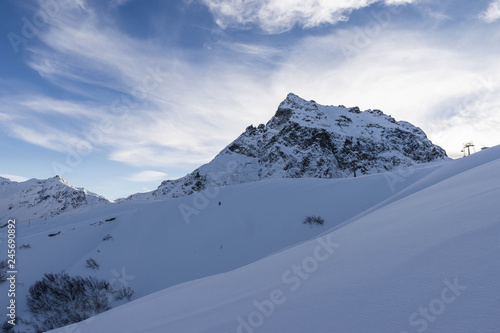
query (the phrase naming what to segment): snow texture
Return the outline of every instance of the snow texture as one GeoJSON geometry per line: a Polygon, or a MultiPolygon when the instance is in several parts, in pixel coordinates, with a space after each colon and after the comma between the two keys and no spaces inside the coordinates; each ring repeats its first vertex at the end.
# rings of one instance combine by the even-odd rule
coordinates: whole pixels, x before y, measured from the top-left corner
{"type": "MultiPolygon", "coordinates": [[[[135,270],[137,284],[146,287],[146,280],[163,280],[179,273],[180,264],[186,272],[208,270],[232,258],[237,269],[223,273],[188,282],[143,297],[73,326],[57,329],[55,333],[79,330],[83,332],[181,332],[186,333],[205,332],[350,332],[354,333],[423,332],[458,333],[483,332],[499,332],[500,322],[500,205],[500,147],[494,147],[460,160],[450,161],[400,174],[389,173],[337,180],[271,180],[228,187],[219,193],[224,203],[206,208],[188,233],[182,234],[173,211],[165,209],[164,223],[154,222],[156,202],[150,205],[149,214],[142,212],[112,232],[122,237],[134,223],[135,238],[143,239],[142,244],[154,242],[152,255],[139,256],[143,269],[135,270]],[[313,212],[325,218],[326,226],[312,229],[300,223],[300,218],[313,212]],[[245,257],[243,248],[251,255],[261,248],[261,260],[245,257]],[[380,181],[385,178],[394,186],[392,191],[385,191],[380,181]],[[177,261],[153,254],[160,251],[167,255],[176,252],[177,261]],[[310,239],[311,230],[322,231],[318,238],[310,239]],[[285,247],[288,238],[295,246],[285,247]],[[224,245],[223,249],[216,249],[219,243],[224,245]],[[150,269],[156,263],[157,269],[150,269]]],[[[133,265],[127,251],[117,265],[133,265]]],[[[189,197],[164,201],[164,204],[185,202],[189,197]]],[[[132,252],[140,249],[123,243],[123,250],[132,252]]]]}

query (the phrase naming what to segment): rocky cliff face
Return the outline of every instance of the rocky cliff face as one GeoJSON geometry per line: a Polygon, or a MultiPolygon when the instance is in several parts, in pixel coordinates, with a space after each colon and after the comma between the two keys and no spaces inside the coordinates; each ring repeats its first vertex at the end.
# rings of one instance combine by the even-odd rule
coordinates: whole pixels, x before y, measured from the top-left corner
{"type": "Polygon", "coordinates": [[[200,167],[192,173],[180,179],[164,181],[154,192],[132,195],[128,199],[148,199],[178,197],[187,195],[214,186],[222,186],[260,180],[266,178],[298,178],[302,177],[337,178],[389,171],[396,167],[407,166],[447,159],[445,151],[431,142],[422,130],[405,121],[398,121],[379,110],[360,111],[357,107],[350,108],[320,105],[313,101],[307,101],[293,94],[289,94],[279,106],[275,116],[265,125],[249,126],[243,134],[225,148],[209,163],[200,167]]]}
{"type": "Polygon", "coordinates": [[[15,218],[21,221],[38,218],[42,218],[54,216],[69,211],[86,206],[109,203],[110,201],[96,194],[87,191],[87,190],[71,186],[58,176],[44,180],[33,179],[23,182],[13,182],[8,179],[0,177],[0,219],[4,222],[9,218],[15,218]]]}

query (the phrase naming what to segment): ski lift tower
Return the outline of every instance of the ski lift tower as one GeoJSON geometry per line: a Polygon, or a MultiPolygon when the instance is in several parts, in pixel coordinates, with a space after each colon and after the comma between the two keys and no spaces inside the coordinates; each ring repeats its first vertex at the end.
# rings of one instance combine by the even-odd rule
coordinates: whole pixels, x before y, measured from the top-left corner
{"type": "Polygon", "coordinates": [[[474,143],[472,142],[468,142],[463,144],[463,148],[462,152],[464,153],[464,157],[469,156],[470,156],[471,153],[470,148],[472,147],[474,151],[474,153],[476,152],[474,143]]]}

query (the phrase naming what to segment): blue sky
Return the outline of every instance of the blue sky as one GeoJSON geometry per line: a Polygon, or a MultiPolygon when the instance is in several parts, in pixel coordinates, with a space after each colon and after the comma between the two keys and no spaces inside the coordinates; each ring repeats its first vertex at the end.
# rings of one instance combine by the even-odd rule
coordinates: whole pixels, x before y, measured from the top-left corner
{"type": "Polygon", "coordinates": [[[324,104],[358,106],[362,109],[378,108],[400,120],[407,120],[422,128],[433,142],[445,148],[451,157],[459,157],[462,142],[474,141],[478,148],[500,143],[500,42],[500,0],[461,1],[399,0],[168,0],[56,0],[24,1],[4,0],[0,4],[0,174],[15,180],[52,177],[57,173],[74,186],[83,187],[112,199],[156,188],[162,180],[178,178],[209,161],[249,125],[267,122],[289,91],[324,104]]]}

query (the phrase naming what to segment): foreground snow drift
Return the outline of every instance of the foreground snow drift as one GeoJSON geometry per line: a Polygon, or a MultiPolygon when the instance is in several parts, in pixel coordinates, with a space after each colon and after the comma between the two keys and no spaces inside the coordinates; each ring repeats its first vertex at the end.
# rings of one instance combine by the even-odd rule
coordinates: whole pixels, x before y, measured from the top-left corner
{"type": "MultiPolygon", "coordinates": [[[[74,326],[60,329],[54,332],[67,332],[79,329],[83,332],[349,332],[357,333],[368,332],[498,332],[500,327],[500,205],[500,148],[496,147],[461,160],[450,162],[412,184],[368,213],[360,215],[333,231],[235,270],[175,286],[142,298],[74,326]]],[[[313,208],[309,202],[300,210],[295,209],[287,219],[311,213],[319,213],[331,219],[343,211],[342,206],[336,209],[326,201],[313,208]]],[[[281,238],[275,233],[268,236],[278,243],[281,238]]],[[[224,233],[228,226],[217,231],[224,233]]],[[[248,253],[259,247],[257,243],[248,253]]]]}
{"type": "MultiPolygon", "coordinates": [[[[17,227],[18,286],[16,295],[18,315],[27,320],[32,316],[26,312],[25,298],[29,287],[46,273],[58,273],[64,270],[72,276],[91,276],[111,282],[116,288],[127,287],[134,289],[136,299],[178,284],[233,270],[300,243],[307,241],[376,205],[415,183],[438,168],[439,164],[423,166],[400,174],[380,174],[348,179],[289,179],[271,180],[212,189],[192,196],[161,201],[133,202],[86,207],[51,218],[21,222],[17,227]],[[326,220],[323,226],[303,224],[304,217],[317,214],[326,220]],[[95,262],[98,266],[87,267],[87,260],[95,262]]],[[[7,294],[7,284],[0,284],[0,294],[7,294]]],[[[0,298],[1,306],[7,305],[8,298],[0,298]]]]}

